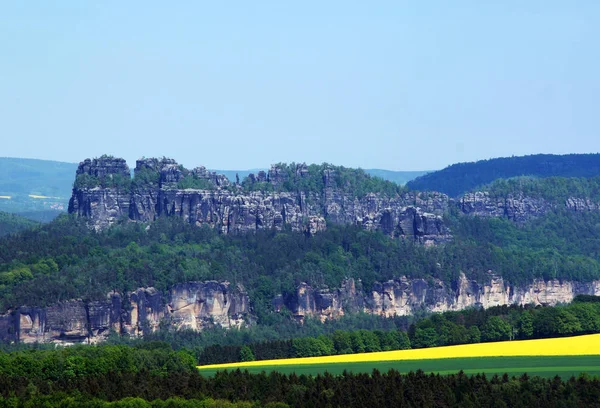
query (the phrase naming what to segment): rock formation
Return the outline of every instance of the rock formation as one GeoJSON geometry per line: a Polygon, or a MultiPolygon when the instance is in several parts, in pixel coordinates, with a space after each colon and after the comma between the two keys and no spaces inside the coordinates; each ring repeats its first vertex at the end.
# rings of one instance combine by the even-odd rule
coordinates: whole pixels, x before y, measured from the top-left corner
{"type": "Polygon", "coordinates": [[[487,192],[474,192],[472,193],[467,193],[458,200],[457,204],[462,213],[468,215],[490,217],[505,217],[513,221],[520,223],[525,222],[533,218],[541,216],[554,209],[558,209],[563,208],[570,211],[600,211],[600,203],[594,202],[588,198],[570,197],[563,203],[557,203],[549,201],[543,198],[535,198],[522,195],[509,195],[506,197],[496,197],[491,195],[487,192]]]}
{"type": "MultiPolygon", "coordinates": [[[[93,343],[103,341],[111,331],[134,337],[153,332],[162,328],[176,330],[188,329],[198,331],[215,326],[230,328],[254,324],[255,320],[248,295],[241,286],[233,286],[226,282],[207,281],[177,284],[164,294],[152,288],[142,288],[124,295],[112,291],[104,301],[85,302],[81,300],[67,301],[43,308],[22,307],[0,316],[0,340],[11,342],[93,343]]],[[[344,280],[339,288],[314,288],[304,282],[292,293],[278,296],[272,301],[275,311],[289,309],[298,322],[309,316],[322,320],[335,319],[349,313],[363,312],[387,317],[412,315],[416,312],[437,312],[454,311],[472,307],[486,308],[505,305],[552,305],[570,302],[578,294],[600,295],[600,281],[586,283],[552,280],[535,280],[531,284],[520,286],[510,285],[499,276],[491,275],[484,284],[469,280],[463,275],[451,285],[438,280],[408,279],[404,277],[375,284],[367,291],[362,284],[351,279],[344,280]]]]}
{"type": "Polygon", "coordinates": [[[241,286],[233,287],[226,282],[207,281],[209,282],[189,282],[173,286],[168,293],[163,294],[153,288],[141,288],[124,295],[114,292],[108,294],[106,300],[86,302],[81,300],[66,301],[47,307],[22,307],[0,316],[0,340],[30,343],[35,342],[52,342],[65,344],[87,342],[96,342],[104,340],[111,331],[133,337],[156,331],[163,325],[167,328],[201,330],[206,327],[219,326],[227,328],[238,327],[252,323],[248,295],[241,286]]]}
{"type": "MultiPolygon", "coordinates": [[[[128,188],[111,181],[130,172],[122,159],[102,158],[81,162],[77,171],[77,177],[69,207],[69,213],[87,218],[92,227],[99,230],[108,226],[121,218],[145,222],[152,221],[161,216],[177,216],[192,224],[207,225],[218,229],[223,233],[238,233],[272,228],[281,229],[287,224],[292,230],[315,233],[326,228],[326,222],[359,225],[369,230],[379,230],[394,237],[410,237],[427,244],[446,241],[450,236],[441,216],[448,208],[448,196],[437,193],[411,193],[389,196],[374,192],[359,197],[337,186],[334,169],[323,171],[323,191],[288,191],[285,186],[290,175],[279,166],[273,166],[268,173],[262,172],[248,177],[249,188],[244,188],[239,184],[231,184],[224,176],[209,172],[202,167],[189,171],[170,159],[145,159],[137,160],[134,179],[128,188]]],[[[297,165],[293,176],[299,178],[309,177],[307,165],[297,165]]]]}
{"type": "Polygon", "coordinates": [[[360,282],[356,283],[353,279],[345,280],[339,289],[332,290],[325,288],[319,289],[313,288],[306,284],[300,284],[295,293],[274,299],[275,310],[288,307],[299,321],[308,316],[316,317],[322,320],[333,319],[350,312],[362,311],[366,313],[388,317],[413,315],[416,311],[435,312],[457,311],[472,307],[486,308],[505,305],[553,305],[571,302],[576,295],[581,294],[600,295],[600,280],[586,283],[554,280],[536,280],[529,284],[521,286],[514,286],[504,281],[502,277],[490,274],[488,281],[482,284],[468,279],[462,273],[457,282],[449,285],[439,280],[409,279],[402,277],[398,279],[374,284],[370,291],[363,291],[360,282]]]}

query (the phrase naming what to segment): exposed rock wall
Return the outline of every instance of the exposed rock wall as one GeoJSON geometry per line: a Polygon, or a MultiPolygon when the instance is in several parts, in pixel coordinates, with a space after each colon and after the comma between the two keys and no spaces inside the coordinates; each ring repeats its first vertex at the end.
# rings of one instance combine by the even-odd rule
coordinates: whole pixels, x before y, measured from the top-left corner
{"type": "Polygon", "coordinates": [[[140,288],[123,296],[115,291],[108,294],[106,300],[86,302],[79,300],[67,301],[43,308],[33,307],[22,307],[0,316],[0,340],[30,343],[35,342],[52,342],[65,344],[87,342],[96,342],[104,340],[111,330],[124,335],[137,336],[158,330],[162,325],[175,329],[185,328],[197,330],[216,325],[228,328],[241,326],[252,321],[248,296],[241,285],[233,288],[226,282],[207,281],[209,282],[191,282],[175,285],[165,296],[153,288],[140,288]]]}
{"type": "MultiPolygon", "coordinates": [[[[181,167],[172,159],[145,159],[136,161],[136,177],[130,188],[116,187],[75,185],[69,207],[69,212],[88,219],[91,226],[97,230],[107,227],[123,216],[135,221],[150,222],[161,216],[178,216],[191,223],[198,225],[208,225],[218,229],[223,233],[238,233],[272,228],[281,229],[287,224],[292,230],[314,233],[326,228],[326,222],[359,225],[370,230],[380,230],[394,237],[410,237],[424,243],[443,242],[450,237],[441,215],[448,210],[449,200],[446,195],[438,193],[411,193],[390,197],[372,193],[358,198],[336,186],[334,170],[326,170],[323,175],[323,188],[322,192],[287,191],[281,188],[290,176],[276,165],[268,173],[260,172],[258,176],[250,175],[249,182],[271,184],[273,191],[259,190],[249,191],[236,184],[232,185],[224,176],[209,172],[203,167],[190,171],[181,167]],[[178,188],[180,182],[191,178],[212,187],[208,189],[178,188]]],[[[121,177],[129,171],[123,159],[99,159],[92,161],[88,159],[80,164],[76,174],[109,179],[114,176],[121,177]]],[[[297,165],[296,177],[308,177],[308,168],[304,165],[297,165]]]]}
{"type": "Polygon", "coordinates": [[[291,310],[295,317],[300,320],[307,316],[317,317],[323,320],[336,318],[350,311],[361,311],[386,317],[411,315],[418,311],[437,312],[454,311],[472,307],[488,308],[495,306],[518,304],[551,305],[570,302],[578,294],[600,295],[600,280],[587,283],[553,280],[548,281],[536,280],[530,284],[518,287],[509,284],[500,277],[491,275],[488,281],[483,284],[468,280],[463,274],[460,279],[451,286],[437,280],[429,282],[423,279],[412,279],[402,278],[381,283],[375,283],[371,291],[362,291],[359,284],[350,279],[343,282],[341,288],[333,290],[312,288],[306,284],[300,285],[294,294],[279,298],[274,301],[276,308],[280,308],[284,305],[291,310]]]}
{"type": "MultiPolygon", "coordinates": [[[[233,287],[227,282],[208,281],[183,283],[173,286],[168,293],[162,294],[153,288],[141,288],[124,296],[114,292],[108,294],[106,300],[89,302],[73,300],[43,308],[22,307],[0,316],[0,339],[9,342],[50,342],[68,344],[85,342],[93,343],[103,341],[111,331],[133,337],[165,328],[176,330],[187,329],[200,331],[207,327],[219,326],[229,328],[255,324],[247,292],[240,286],[233,287]]],[[[463,276],[451,285],[436,280],[412,279],[402,278],[374,284],[370,290],[365,290],[360,283],[348,278],[336,289],[314,288],[305,283],[300,284],[294,293],[276,297],[273,301],[275,310],[289,309],[299,322],[309,315],[323,320],[334,319],[350,313],[363,312],[387,317],[412,315],[419,311],[434,312],[456,311],[471,307],[488,307],[516,304],[552,305],[570,302],[578,294],[600,295],[600,281],[585,283],[553,280],[547,281],[537,280],[528,285],[516,287],[505,282],[501,277],[491,275],[486,283],[480,284],[463,276]]]]}
{"type": "Polygon", "coordinates": [[[535,198],[524,196],[495,197],[486,192],[476,192],[465,194],[456,202],[463,214],[491,217],[505,217],[516,222],[524,222],[530,219],[541,216],[554,209],[563,208],[572,211],[596,211],[600,210],[600,203],[595,202],[587,198],[570,197],[562,204],[556,204],[542,198],[535,198]]]}

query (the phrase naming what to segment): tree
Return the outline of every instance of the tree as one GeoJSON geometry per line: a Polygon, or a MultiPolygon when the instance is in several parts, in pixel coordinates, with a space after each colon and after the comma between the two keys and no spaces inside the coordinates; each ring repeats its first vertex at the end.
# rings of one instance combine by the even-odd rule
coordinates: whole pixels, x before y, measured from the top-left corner
{"type": "Polygon", "coordinates": [[[511,326],[504,320],[498,316],[490,316],[487,320],[483,328],[482,337],[484,341],[497,341],[506,340],[510,338],[511,334],[511,326]]]}
{"type": "Polygon", "coordinates": [[[255,359],[254,353],[252,351],[246,344],[245,346],[241,347],[240,352],[240,361],[244,362],[245,361],[254,361],[255,359]]]}
{"type": "Polygon", "coordinates": [[[565,309],[561,309],[558,314],[556,324],[557,328],[557,332],[562,335],[574,334],[582,331],[582,327],[577,317],[572,313],[565,309]]]}
{"type": "Polygon", "coordinates": [[[430,328],[416,328],[415,333],[412,343],[415,348],[421,348],[434,347],[438,345],[439,340],[439,336],[434,328],[428,327],[430,328]]]}
{"type": "Polygon", "coordinates": [[[468,330],[468,337],[469,343],[477,343],[481,342],[481,332],[477,326],[473,325],[468,330]]]}
{"type": "Polygon", "coordinates": [[[523,339],[530,338],[532,337],[534,332],[533,323],[533,318],[531,312],[525,310],[521,315],[519,321],[519,337],[523,339]]]}

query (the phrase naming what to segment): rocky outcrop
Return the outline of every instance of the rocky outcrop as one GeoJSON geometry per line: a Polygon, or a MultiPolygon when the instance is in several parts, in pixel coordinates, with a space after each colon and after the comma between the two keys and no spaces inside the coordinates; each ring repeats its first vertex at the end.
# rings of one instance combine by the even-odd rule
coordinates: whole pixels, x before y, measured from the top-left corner
{"type": "Polygon", "coordinates": [[[218,326],[229,328],[252,324],[248,295],[241,286],[232,287],[228,282],[207,281],[209,282],[190,282],[173,286],[168,293],[163,294],[153,288],[141,288],[124,295],[114,292],[108,294],[105,301],[89,301],[75,300],[63,302],[43,308],[37,307],[22,307],[0,316],[0,339],[7,342],[49,342],[65,344],[100,342],[105,339],[111,331],[135,337],[164,328],[201,330],[206,327],[218,326]]]}
{"type": "Polygon", "coordinates": [[[130,202],[130,189],[115,181],[130,180],[130,171],[125,161],[126,160],[104,156],[98,159],[87,159],[79,164],[76,174],[76,180],[69,206],[68,211],[94,220],[91,225],[97,230],[103,229],[117,221],[118,219],[128,217],[130,202]]]}
{"type": "Polygon", "coordinates": [[[235,327],[239,328],[249,321],[249,299],[243,288],[239,286],[233,288],[227,283],[214,282],[191,282],[175,285],[170,292],[170,300],[167,306],[170,316],[172,328],[179,329],[201,330],[206,327],[217,325],[228,328],[235,327]]]}
{"type": "Polygon", "coordinates": [[[535,280],[531,284],[520,286],[513,286],[503,280],[500,276],[490,275],[488,281],[482,284],[468,279],[463,274],[451,286],[439,280],[410,279],[402,278],[374,284],[370,291],[362,291],[360,283],[355,283],[353,279],[345,280],[339,289],[334,290],[313,288],[306,284],[301,284],[293,294],[275,299],[275,308],[288,307],[299,321],[308,316],[317,317],[323,321],[341,316],[346,313],[360,311],[387,317],[412,315],[419,311],[430,312],[456,311],[472,307],[486,308],[505,305],[553,305],[570,302],[578,294],[600,295],[600,280],[587,283],[553,280],[535,280]]]}
{"type": "MultiPolygon", "coordinates": [[[[242,286],[233,286],[227,282],[206,281],[177,284],[166,293],[161,293],[153,288],[141,288],[124,295],[114,292],[109,293],[105,300],[88,302],[80,300],[65,301],[45,308],[22,307],[0,316],[0,340],[7,342],[48,342],[64,344],[103,342],[111,331],[123,335],[135,337],[162,329],[200,331],[208,327],[237,328],[255,323],[248,295],[242,286]]],[[[498,276],[490,274],[487,282],[479,283],[468,279],[462,274],[456,282],[448,284],[438,280],[409,279],[405,277],[375,284],[367,290],[359,281],[345,279],[339,288],[312,287],[304,282],[292,293],[278,296],[272,301],[275,311],[289,310],[299,322],[310,316],[325,320],[338,318],[346,314],[361,312],[387,317],[412,315],[418,312],[436,312],[455,311],[473,307],[482,308],[505,305],[552,305],[570,302],[578,294],[600,295],[600,281],[586,283],[554,280],[536,280],[527,285],[517,286],[511,285],[498,276]]]]}
{"type": "MultiPolygon", "coordinates": [[[[86,218],[91,226],[97,230],[107,227],[120,218],[146,222],[152,221],[161,216],[177,216],[194,225],[208,225],[225,233],[238,233],[289,226],[293,230],[313,234],[326,228],[327,222],[342,224],[359,225],[369,230],[380,230],[393,237],[408,237],[427,244],[446,241],[450,234],[443,221],[442,214],[448,210],[449,202],[447,195],[436,193],[411,193],[389,196],[371,193],[358,197],[337,185],[334,169],[323,172],[322,191],[290,191],[286,187],[290,177],[301,178],[309,177],[308,166],[297,165],[292,175],[280,166],[273,166],[268,173],[262,172],[248,177],[245,187],[237,183],[232,185],[225,177],[208,171],[202,167],[189,171],[170,159],[143,159],[137,161],[134,179],[129,188],[104,182],[93,184],[76,183],[69,207],[69,212],[86,218]],[[268,184],[271,188],[258,188],[268,184]]],[[[103,180],[122,177],[128,170],[122,159],[96,159],[92,162],[88,159],[80,164],[76,175],[101,176],[103,180]]]]}
{"type": "Polygon", "coordinates": [[[563,208],[572,211],[596,211],[600,210],[600,203],[595,202],[587,198],[570,197],[562,203],[555,203],[542,198],[535,198],[522,195],[515,196],[510,194],[506,197],[496,197],[487,192],[475,192],[466,194],[459,199],[457,203],[463,214],[488,217],[505,217],[513,221],[520,223],[525,222],[533,218],[541,216],[554,209],[558,209],[563,208]]]}

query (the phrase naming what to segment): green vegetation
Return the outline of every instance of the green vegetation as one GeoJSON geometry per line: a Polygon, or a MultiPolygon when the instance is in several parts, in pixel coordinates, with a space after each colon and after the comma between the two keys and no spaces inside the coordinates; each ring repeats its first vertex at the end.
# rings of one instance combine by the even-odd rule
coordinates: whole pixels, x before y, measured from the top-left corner
{"type": "Polygon", "coordinates": [[[212,190],[216,188],[215,185],[208,180],[196,177],[192,174],[189,174],[179,181],[177,185],[177,189],[193,189],[208,190],[212,190]]]}
{"type": "Polygon", "coordinates": [[[122,190],[126,190],[130,188],[131,184],[131,178],[120,174],[110,174],[107,176],[101,178],[87,174],[80,174],[76,176],[73,187],[79,189],[90,189],[98,187],[105,188],[116,188],[122,190]]]}
{"type": "Polygon", "coordinates": [[[20,230],[34,228],[40,224],[36,222],[18,215],[6,213],[0,211],[0,237],[20,231],[20,230]]]}
{"type": "MultiPolygon", "coordinates": [[[[600,379],[587,375],[562,379],[558,376],[546,379],[536,375],[550,376],[549,372],[555,370],[563,375],[569,370],[577,373],[582,365],[591,372],[596,372],[600,360],[597,356],[584,359],[538,358],[516,359],[512,358],[441,360],[413,364],[425,367],[427,371],[453,374],[445,375],[432,375],[420,370],[403,374],[394,369],[384,373],[377,369],[363,373],[366,367],[350,364],[336,376],[329,373],[314,375],[283,374],[279,372],[254,374],[238,371],[220,372],[212,376],[202,376],[194,366],[192,357],[184,351],[175,352],[163,343],[147,343],[139,347],[111,346],[84,346],[53,350],[31,350],[0,354],[0,407],[178,407],[307,407],[322,406],[345,407],[384,406],[539,406],[594,406],[600,398],[600,379]],[[486,372],[491,375],[466,375],[464,371],[457,372],[460,364],[469,371],[486,372]],[[535,376],[520,374],[524,367],[531,368],[535,376]],[[499,376],[491,373],[510,372],[499,376]]],[[[395,363],[403,372],[410,369],[406,362],[395,363]]],[[[388,368],[385,362],[380,368],[388,368]]]]}
{"type": "Polygon", "coordinates": [[[282,185],[276,187],[282,190],[291,192],[300,191],[312,193],[321,193],[325,187],[325,178],[328,173],[331,178],[329,184],[360,198],[370,192],[384,194],[391,196],[404,192],[405,190],[402,186],[378,177],[371,176],[362,169],[347,168],[342,166],[335,166],[325,163],[319,165],[313,164],[306,166],[306,172],[303,176],[297,171],[301,165],[294,163],[287,164],[283,163],[275,164],[282,174],[280,176],[284,181],[282,185]]]}
{"type": "Polygon", "coordinates": [[[160,173],[150,168],[145,167],[135,171],[134,176],[132,182],[132,186],[135,188],[144,187],[150,185],[157,188],[160,181],[160,173]]]}
{"type": "Polygon", "coordinates": [[[233,283],[242,283],[248,290],[261,324],[273,321],[271,301],[274,295],[291,293],[299,282],[307,282],[315,287],[326,285],[331,288],[337,287],[344,278],[361,279],[364,288],[369,289],[374,282],[406,276],[410,278],[436,278],[446,282],[456,281],[462,271],[470,278],[482,281],[489,279],[488,270],[501,275],[512,284],[524,284],[535,278],[589,281],[600,278],[600,214],[596,212],[565,212],[551,213],[520,227],[507,220],[470,217],[447,218],[456,239],[445,245],[429,248],[404,240],[393,240],[381,233],[365,231],[355,226],[329,226],[328,230],[311,237],[289,231],[262,230],[255,234],[221,235],[214,229],[195,227],[176,217],[160,218],[147,229],[145,224],[126,223],[98,233],[89,230],[82,219],[62,217],[34,232],[25,231],[18,235],[4,238],[0,246],[0,272],[7,272],[51,258],[58,264],[58,272],[25,278],[0,286],[0,310],[24,304],[44,306],[66,298],[103,299],[108,291],[115,289],[124,292],[151,285],[164,292],[175,283],[196,280],[228,280],[233,283]]]}
{"type": "MultiPolygon", "coordinates": [[[[371,373],[374,369],[384,373],[392,369],[402,373],[420,370],[426,373],[431,373],[443,375],[453,374],[462,370],[466,374],[502,375],[506,373],[519,376],[525,374],[533,375],[548,378],[559,376],[566,379],[584,372],[592,376],[600,376],[600,356],[595,355],[591,356],[537,356],[515,357],[488,357],[411,360],[360,362],[330,363],[294,365],[270,365],[247,367],[243,368],[250,373],[257,374],[263,372],[268,373],[274,371],[284,374],[309,375],[317,375],[327,372],[331,374],[339,375],[345,372],[360,373],[371,373]]],[[[202,376],[213,376],[221,370],[208,368],[200,370],[202,376]]]]}
{"type": "Polygon", "coordinates": [[[312,334],[282,332],[282,339],[287,334],[293,340],[278,340],[251,342],[255,335],[251,330],[244,337],[245,343],[216,344],[197,350],[198,363],[202,365],[241,362],[242,347],[248,347],[257,360],[262,360],[321,356],[410,349],[520,339],[548,338],[596,333],[600,333],[600,297],[578,297],[574,304],[551,307],[534,307],[505,306],[486,309],[469,309],[461,311],[436,314],[420,319],[410,319],[414,322],[408,326],[409,319],[400,319],[384,329],[368,330],[354,327],[350,330],[332,330],[332,326],[321,326],[319,330],[312,329],[312,334]]]}
{"type": "Polygon", "coordinates": [[[451,196],[457,196],[480,186],[488,184],[497,179],[504,179],[521,176],[529,176],[542,178],[549,177],[594,177],[600,175],[600,154],[585,154],[551,155],[540,154],[520,157],[497,158],[468,163],[462,163],[454,164],[442,170],[436,171],[417,178],[406,184],[410,189],[423,191],[430,190],[443,192],[451,196]]]}

